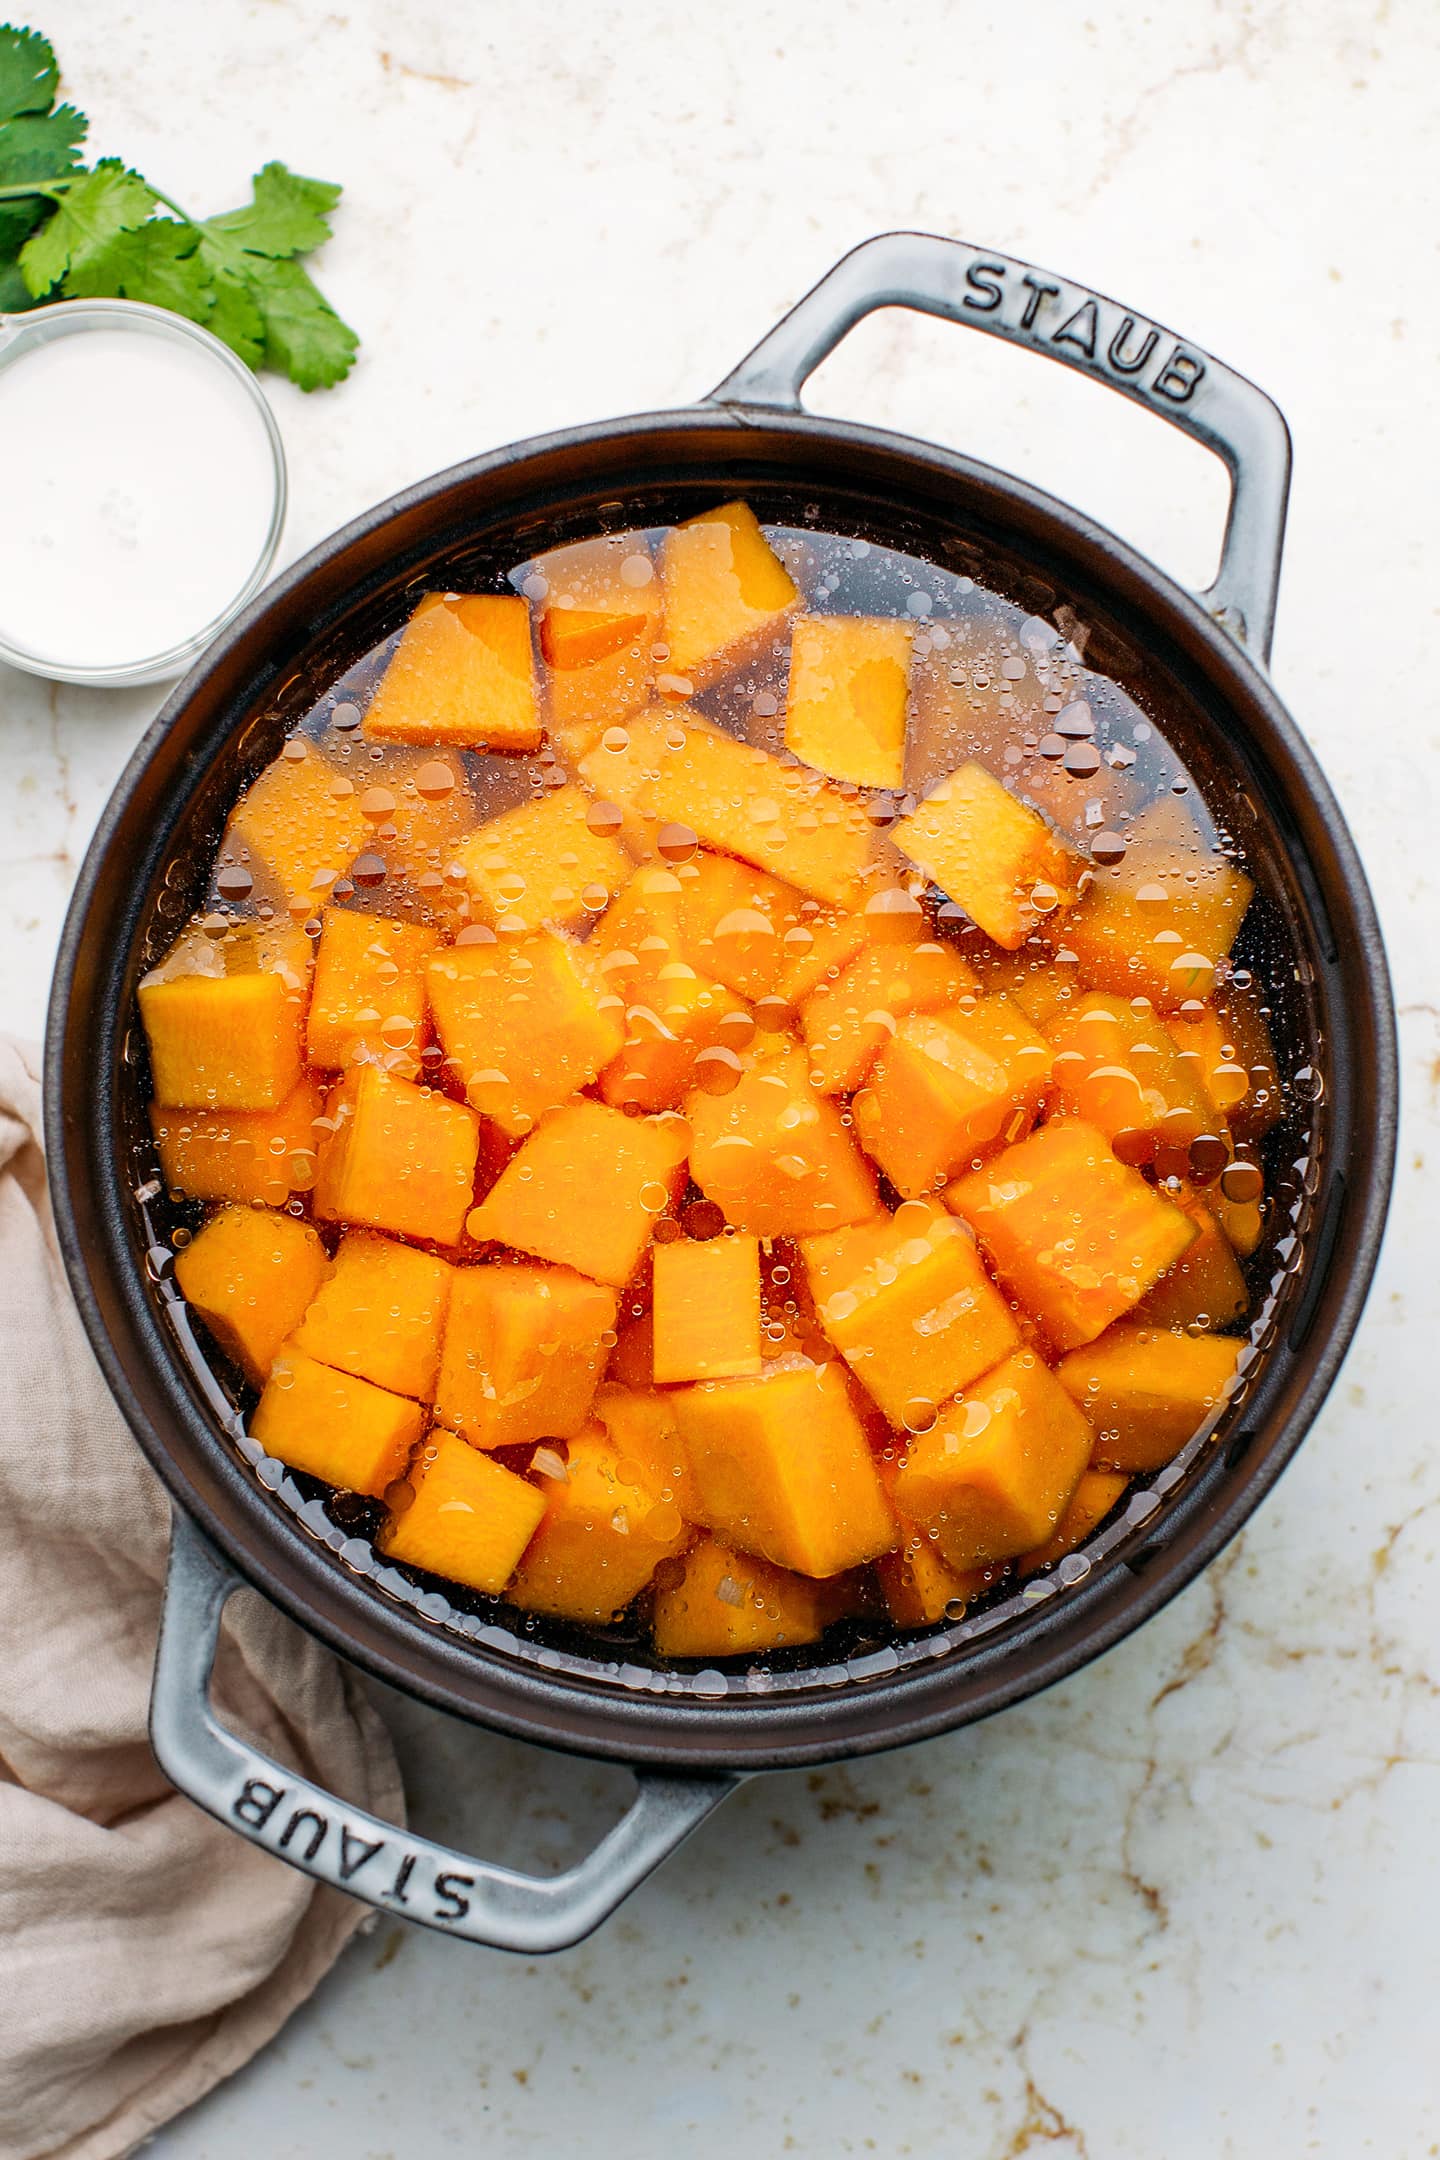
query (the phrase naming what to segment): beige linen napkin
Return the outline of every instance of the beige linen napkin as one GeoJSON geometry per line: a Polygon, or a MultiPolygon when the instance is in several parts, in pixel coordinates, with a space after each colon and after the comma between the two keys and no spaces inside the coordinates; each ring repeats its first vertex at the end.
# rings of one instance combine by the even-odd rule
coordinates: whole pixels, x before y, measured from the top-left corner
{"type": "MultiPolygon", "coordinates": [[[[0,1816],[0,2160],[112,2160],[234,2070],[270,2038],[333,1962],[366,1910],[267,1856],[216,1824],[168,1786],[147,1748],[147,1702],[169,1528],[169,1503],[111,1401],[73,1308],[53,1241],[38,1133],[39,1092],[34,1055],[0,1039],[0,1816]]],[[[234,1600],[216,1689],[223,1712],[270,1751],[356,1803],[403,1822],[400,1779],[387,1736],[351,1674],[256,1595],[234,1600]]]]}

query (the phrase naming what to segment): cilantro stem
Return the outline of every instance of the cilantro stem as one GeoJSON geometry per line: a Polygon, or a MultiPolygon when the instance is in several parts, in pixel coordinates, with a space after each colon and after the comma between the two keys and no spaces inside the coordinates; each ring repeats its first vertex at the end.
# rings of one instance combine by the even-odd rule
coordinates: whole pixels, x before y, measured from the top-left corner
{"type": "MultiPolygon", "coordinates": [[[[74,179],[56,179],[51,181],[12,184],[0,186],[0,201],[40,196],[56,200],[74,184],[74,179]]],[[[74,175],[75,180],[86,176],[74,175]]]]}

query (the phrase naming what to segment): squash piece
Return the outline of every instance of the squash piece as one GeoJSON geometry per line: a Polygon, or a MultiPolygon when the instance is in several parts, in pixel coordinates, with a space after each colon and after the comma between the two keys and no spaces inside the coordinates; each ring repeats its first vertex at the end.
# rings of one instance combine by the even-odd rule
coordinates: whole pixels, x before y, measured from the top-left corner
{"type": "Polygon", "coordinates": [[[809,1577],[827,1577],[875,1558],[897,1543],[898,1532],[865,1436],[838,1365],[816,1366],[801,1356],[776,1359],[758,1377],[705,1381],[675,1392],[671,1399],[687,1472],[685,1495],[688,1517],[744,1550],[809,1577]]]}
{"type": "Polygon", "coordinates": [[[987,1567],[1033,1549],[1052,1532],[1087,1466],[1094,1437],[1088,1421],[1033,1350],[1013,1353],[945,1410],[930,1431],[912,1440],[894,1481],[896,1505],[913,1520],[934,1531],[942,1557],[956,1571],[987,1567]]]}
{"type": "Polygon", "coordinates": [[[1056,1107],[1093,1125],[1110,1139],[1125,1134],[1124,1157],[1129,1162],[1152,1161],[1162,1147],[1184,1148],[1215,1125],[1214,1109],[1196,1071],[1188,1069],[1164,1023],[1145,999],[1130,1001],[1114,994],[1090,993],[1080,998],[1065,1018],[1052,1022],[1048,1033],[1054,1052],[1053,1079],[1056,1107]]]}
{"type": "Polygon", "coordinates": [[[961,953],[976,974],[979,987],[986,996],[1005,996],[1020,1009],[1033,1026],[1045,1034],[1071,1011],[1080,993],[1076,956],[1063,945],[1053,948],[1034,935],[1012,953],[972,933],[961,942],[961,953]]]}
{"type": "Polygon", "coordinates": [[[659,638],[660,588],[643,536],[633,532],[601,536],[563,545],[537,558],[533,570],[547,588],[537,605],[541,651],[546,665],[545,686],[547,729],[563,757],[577,758],[592,747],[604,731],[650,701],[654,673],[653,648],[659,638]]]}
{"type": "Polygon", "coordinates": [[[676,1108],[706,1066],[707,1053],[723,1050],[728,1024],[746,1018],[746,1006],[721,985],[697,975],[686,963],[676,960],[658,968],[648,981],[642,973],[625,984],[625,1037],[621,1050],[599,1079],[603,1100],[617,1106],[652,1112],[676,1108]]]}
{"type": "Polygon", "coordinates": [[[535,750],[542,737],[527,604],[520,596],[431,594],[421,600],[405,629],[364,717],[364,732],[371,740],[517,752],[535,750]]]}
{"type": "Polygon", "coordinates": [[[916,625],[896,618],[806,616],[797,620],[792,635],[785,726],[785,746],[801,761],[835,778],[868,787],[900,789],[904,782],[908,680],[916,625]]]}
{"type": "Polygon", "coordinates": [[[607,1357],[617,1304],[614,1293],[567,1268],[484,1264],[458,1269],[454,1275],[436,1389],[437,1418],[478,1448],[492,1449],[548,1438],[568,1439],[585,1425],[607,1357]]]}
{"type": "Polygon", "coordinates": [[[750,1002],[773,993],[787,960],[786,937],[804,918],[805,898],[797,889],[765,871],[730,857],[702,851],[683,867],[694,874],[677,880],[676,927],[683,956],[696,968],[750,1002]]]}
{"type": "Polygon", "coordinates": [[[797,1574],[770,1566],[713,1537],[703,1536],[675,1566],[676,1580],[666,1580],[657,1587],[653,1617],[653,1638],[657,1654],[670,1659],[735,1657],[817,1641],[830,1619],[825,1587],[797,1574]]]}
{"type": "Polygon", "coordinates": [[[652,1387],[648,1378],[640,1385],[620,1385],[613,1379],[616,1364],[613,1355],[606,1379],[594,1398],[594,1418],[603,1426],[616,1452],[622,1477],[633,1477],[635,1464],[643,1471],[643,1481],[658,1488],[663,1500],[675,1499],[683,1512],[685,1474],[680,1443],[670,1396],[652,1387]]]}
{"type": "Polygon", "coordinates": [[[867,1151],[906,1199],[933,1191],[944,1178],[998,1144],[1018,1139],[1031,1125],[1046,1090],[1052,1063],[1051,1047],[1019,1010],[1005,998],[984,998],[945,1012],[916,1014],[901,1020],[853,1105],[856,1132],[867,1151]]]}
{"type": "MultiPolygon", "coordinates": [[[[957,1571],[944,1559],[934,1537],[895,1508],[902,1540],[895,1549],[875,1562],[876,1575],[893,1625],[905,1629],[932,1627],[943,1621],[963,1618],[964,1608],[1000,1578],[1001,1568],[957,1571]]],[[[893,1507],[900,1463],[882,1459],[879,1470],[893,1507]]]]}
{"type": "Polygon", "coordinates": [[[653,1259],[653,1376],[658,1384],[754,1375],[761,1370],[761,1293],[759,1243],[756,1237],[733,1233],[700,1242],[681,1238],[656,1246],[653,1259]]]}
{"type": "Polygon", "coordinates": [[[175,1258],[175,1278],[188,1305],[201,1317],[220,1348],[255,1385],[263,1385],[278,1351],[300,1321],[326,1274],[329,1261],[314,1228],[282,1212],[230,1205],[211,1217],[192,1241],[175,1258]]]}
{"type": "Polygon", "coordinates": [[[363,854],[377,857],[386,867],[385,889],[397,906],[410,899],[424,909],[426,917],[449,923],[470,907],[463,871],[457,859],[461,844],[481,826],[481,814],[469,784],[464,757],[453,751],[441,753],[390,749],[382,760],[363,769],[361,800],[370,828],[363,854]]]}
{"type": "Polygon", "coordinates": [[[1166,1017],[1165,1025],[1190,1085],[1197,1090],[1209,1107],[1214,1121],[1222,1127],[1243,1104],[1251,1085],[1251,1074],[1239,1063],[1224,1020],[1215,1005],[1194,998],[1166,1017]]]}
{"type": "Polygon", "coordinates": [[[424,978],[440,1042],[469,1102],[511,1138],[523,1137],[546,1114],[596,1078],[621,1048],[624,1037],[621,1000],[606,985],[588,949],[562,934],[543,930],[522,939],[457,945],[432,956],[424,978]]]}
{"type": "Polygon", "coordinates": [[[1252,881],[1219,851],[1208,846],[1188,810],[1170,797],[1138,815],[1129,831],[1125,858],[1113,867],[1096,867],[1089,892],[1066,919],[1065,936],[1090,987],[1130,997],[1144,995],[1165,1013],[1211,993],[1219,964],[1229,952],[1253,893],[1252,881]]]}
{"type": "Polygon", "coordinates": [[[688,1130],[679,1119],[631,1117],[605,1104],[582,1098],[551,1113],[524,1141],[467,1223],[476,1240],[493,1240],[621,1288],[631,1279],[651,1238],[656,1220],[683,1191],[688,1130]]]}
{"type": "Polygon", "coordinates": [[[1019,1333],[1008,1307],[987,1276],[969,1234],[937,1204],[914,1201],[874,1222],[801,1241],[807,1282],[825,1333],[894,1427],[914,1427],[1019,1344],[1019,1333]]]}
{"type": "Polygon", "coordinates": [[[1167,1329],[1223,1329],[1244,1314],[1249,1302],[1248,1288],[1229,1241],[1206,1197],[1190,1188],[1175,1196],[1197,1227],[1197,1237],[1175,1263],[1164,1273],[1135,1310],[1135,1318],[1151,1326],[1167,1329]]]}
{"type": "Polygon", "coordinates": [[[519,1608],[585,1622],[609,1622],[626,1608],[650,1580],[659,1564],[682,1550],[690,1537],[673,1500],[664,1498],[660,1485],[635,1461],[623,1461],[602,1426],[591,1423],[567,1443],[563,1476],[540,1475],[546,1511],[506,1595],[519,1608]]]}
{"type": "Polygon", "coordinates": [[[607,1379],[630,1390],[650,1390],[654,1383],[653,1360],[653,1313],[648,1310],[621,1323],[607,1369],[607,1379]]]}
{"type": "Polygon", "coordinates": [[[279,1352],[248,1428],[252,1438],[287,1467],[319,1478],[334,1487],[380,1497],[404,1474],[410,1454],[423,1432],[425,1413],[418,1403],[320,1363],[291,1344],[279,1352]]]}
{"type": "Polygon", "coordinates": [[[585,790],[573,784],[499,814],[462,843],[456,853],[467,882],[476,920],[512,932],[538,929],[545,922],[573,930],[600,912],[622,887],[630,870],[630,857],[608,831],[592,829],[588,819],[592,804],[585,790]]]}
{"type": "Polygon", "coordinates": [[[970,1223],[1005,1288],[1028,1310],[1057,1350],[1069,1350],[1091,1341],[1135,1305],[1196,1238],[1195,1222],[1115,1157],[1102,1133],[1078,1120],[1060,1120],[1047,1125],[948,1187],[945,1205],[970,1223]]]}
{"type": "Polygon", "coordinates": [[[801,599],[796,585],[766,539],[749,507],[739,500],[706,512],[668,531],[661,544],[662,638],[668,649],[667,668],[701,690],[738,665],[782,624],[801,599]]]}
{"type": "Polygon", "coordinates": [[[320,1362],[426,1404],[433,1400],[453,1268],[444,1260],[365,1230],[348,1232],[341,1239],[327,1278],[293,1334],[295,1346],[320,1362]]]}
{"type": "Polygon", "coordinates": [[[142,982],[137,996],[150,1050],[155,1102],[164,1108],[251,1111],[277,1108],[293,1090],[301,1075],[304,1004],[277,972],[262,971],[219,977],[192,975],[168,981],[142,982]]]}
{"type": "Polygon", "coordinates": [[[354,1066],[329,1097],[326,1114],[331,1128],[321,1147],[313,1202],[317,1217],[447,1246],[458,1243],[472,1195],[479,1144],[478,1120],[471,1110],[369,1065],[354,1066]]]}
{"type": "Polygon", "coordinates": [[[894,842],[997,944],[1012,951],[1022,945],[1040,921],[1052,921],[1073,903],[1080,863],[1037,814],[1010,794],[985,768],[971,761],[948,776],[893,831],[894,842]]]}
{"type": "Polygon", "coordinates": [[[476,1450],[459,1437],[436,1426],[407,1480],[414,1497],[388,1517],[376,1540],[377,1549],[391,1560],[412,1566],[489,1595],[502,1593],[545,1512],[545,1498],[535,1485],[476,1450]]]}
{"type": "Polygon", "coordinates": [[[1242,1343],[1232,1338],[1181,1333],[1126,1322],[1111,1329],[1097,1341],[1063,1358],[1057,1376],[1095,1428],[1094,1464],[1127,1472],[1153,1471],[1164,1466],[1214,1415],[1232,1394],[1242,1343]]]}
{"type": "Polygon", "coordinates": [[[737,1084],[723,1096],[696,1090],[686,1099],[685,1114],[692,1132],[691,1174],[704,1193],[721,1207],[730,1226],[767,1238],[782,1235],[804,1236],[865,1220],[877,1210],[874,1178],[835,1105],[812,1087],[805,1053],[787,1038],[770,1038],[773,1045],[747,1054],[737,1084]]]}
{"type": "Polygon", "coordinates": [[[862,801],[848,798],[809,769],[787,764],[761,748],[738,741],[685,707],[636,715],[627,722],[624,752],[610,751],[603,743],[580,761],[581,778],[603,800],[612,800],[629,813],[627,836],[638,851],[654,852],[661,824],[674,823],[693,831],[702,845],[759,867],[816,899],[845,907],[859,906],[864,894],[859,881],[871,855],[873,835],[862,801]]]}
{"type": "Polygon", "coordinates": [[[326,908],[321,915],[321,933],[306,1032],[310,1063],[333,1070],[365,1058],[411,1079],[417,1074],[425,1017],[424,962],[439,940],[435,929],[337,908],[326,908]]]}
{"type": "Polygon", "coordinates": [[[315,1182],[322,1106],[318,1088],[306,1077],[275,1110],[250,1112],[174,1111],[150,1104],[151,1123],[166,1186],[195,1199],[282,1206],[293,1193],[307,1191],[315,1182]]]}
{"type": "Polygon", "coordinates": [[[613,613],[551,606],[542,616],[540,633],[542,656],[550,667],[566,672],[585,668],[637,644],[645,633],[647,618],[644,613],[613,613]]]}
{"type": "Polygon", "coordinates": [[[895,1023],[908,1014],[938,1012],[976,990],[976,977],[949,946],[930,941],[906,946],[884,944],[867,947],[835,981],[820,984],[802,1007],[801,1020],[814,1082],[825,1094],[851,1093],[858,1087],[895,1031],[895,1023]]]}
{"type": "Polygon", "coordinates": [[[1017,1571],[1023,1577],[1052,1564],[1080,1546],[1113,1510],[1129,1484],[1128,1474],[1088,1470],[1081,1477],[1069,1504],[1061,1516],[1052,1535],[1046,1542],[1020,1558],[1017,1571]]]}
{"type": "Polygon", "coordinates": [[[318,908],[329,888],[367,842],[368,828],[355,783],[341,767],[305,738],[296,735],[245,791],[230,817],[221,851],[221,864],[228,860],[250,869],[258,886],[268,883],[282,903],[318,908]]]}

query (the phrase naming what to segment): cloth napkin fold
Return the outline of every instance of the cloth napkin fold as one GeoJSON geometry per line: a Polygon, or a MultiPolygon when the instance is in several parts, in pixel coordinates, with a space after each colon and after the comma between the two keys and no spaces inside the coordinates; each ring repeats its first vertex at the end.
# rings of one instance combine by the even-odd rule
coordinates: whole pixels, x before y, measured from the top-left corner
{"type": "MultiPolygon", "coordinates": [[[[364,1915],[364,1908],[265,1855],[215,1823],[167,1784],[146,1743],[147,1704],[170,1522],[169,1501],[113,1405],[74,1311],[54,1242],[40,1144],[36,1055],[0,1039],[0,1840],[0,2160],[113,2160],[236,2069],[272,2036],[328,1969],[364,1915]]],[[[245,1591],[230,1606],[215,1688],[222,1712],[272,1754],[381,1816],[403,1823],[403,1794],[389,1739],[354,1675],[257,1596],[245,1591]]]]}

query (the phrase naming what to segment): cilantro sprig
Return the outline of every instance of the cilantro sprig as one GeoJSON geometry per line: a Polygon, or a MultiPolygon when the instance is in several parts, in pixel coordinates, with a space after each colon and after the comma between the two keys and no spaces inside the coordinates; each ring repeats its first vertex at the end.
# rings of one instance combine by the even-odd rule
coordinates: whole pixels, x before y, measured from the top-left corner
{"type": "Polygon", "coordinates": [[[254,176],[249,204],[209,219],[198,219],[117,158],[80,162],[89,122],[71,104],[56,104],[60,74],[51,44],[35,30],[0,25],[0,312],[19,312],[59,298],[124,297],[169,309],[206,326],[253,368],[273,368],[306,390],[334,385],[349,372],[359,341],[320,293],[299,260],[326,241],[340,186],[295,174],[275,160],[254,176]]]}

